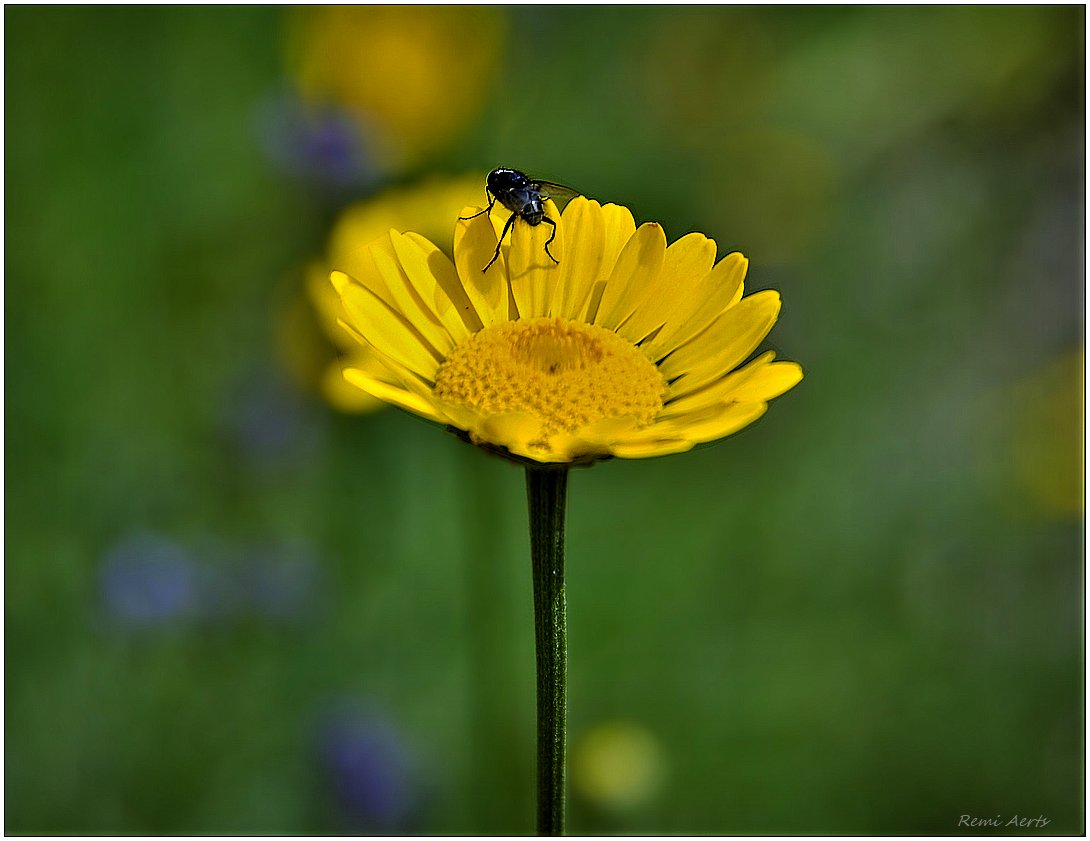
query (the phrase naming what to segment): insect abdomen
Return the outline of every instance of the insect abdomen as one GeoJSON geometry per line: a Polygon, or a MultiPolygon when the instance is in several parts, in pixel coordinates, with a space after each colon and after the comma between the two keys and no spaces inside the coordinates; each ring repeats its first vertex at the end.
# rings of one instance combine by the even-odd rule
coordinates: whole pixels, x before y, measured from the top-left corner
{"type": "Polygon", "coordinates": [[[543,204],[539,201],[534,200],[525,205],[519,215],[530,225],[535,226],[541,223],[545,213],[543,204]]]}

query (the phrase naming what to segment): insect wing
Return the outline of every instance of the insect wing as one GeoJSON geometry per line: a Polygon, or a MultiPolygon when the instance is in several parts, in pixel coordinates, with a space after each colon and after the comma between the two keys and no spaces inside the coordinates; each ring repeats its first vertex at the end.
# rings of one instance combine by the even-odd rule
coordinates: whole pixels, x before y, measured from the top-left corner
{"type": "Polygon", "coordinates": [[[552,182],[544,181],[534,181],[533,183],[543,199],[552,199],[556,201],[567,201],[582,194],[580,192],[572,188],[552,182]]]}

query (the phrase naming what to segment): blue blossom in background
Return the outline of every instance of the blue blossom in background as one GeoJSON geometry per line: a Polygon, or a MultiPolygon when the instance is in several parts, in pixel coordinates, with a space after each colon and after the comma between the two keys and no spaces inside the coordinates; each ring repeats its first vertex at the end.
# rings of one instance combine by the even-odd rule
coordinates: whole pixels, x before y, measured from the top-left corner
{"type": "Polygon", "coordinates": [[[347,830],[382,834],[412,832],[421,812],[422,794],[418,770],[403,733],[383,717],[358,710],[342,710],[328,716],[319,727],[318,744],[319,761],[332,789],[342,819],[347,830]]]}
{"type": "Polygon", "coordinates": [[[308,544],[300,541],[254,543],[244,547],[209,538],[187,548],[162,535],[140,531],[123,538],[105,553],[99,572],[100,598],[107,614],[122,626],[139,629],[172,623],[206,626],[228,624],[252,618],[272,623],[299,621],[313,615],[321,598],[323,583],[318,556],[308,544]]]}
{"type": "Polygon", "coordinates": [[[335,106],[306,104],[290,93],[280,93],[263,100],[257,108],[255,123],[260,146],[273,165],[290,177],[331,193],[349,195],[351,191],[373,185],[381,175],[371,161],[368,141],[361,127],[361,122],[335,106]]]}
{"type": "Polygon", "coordinates": [[[164,536],[152,533],[135,533],[125,537],[107,551],[99,572],[99,587],[103,605],[112,618],[124,624],[136,626],[155,626],[186,619],[192,615],[196,607],[198,594],[197,573],[192,559],[185,549],[164,536]]]}

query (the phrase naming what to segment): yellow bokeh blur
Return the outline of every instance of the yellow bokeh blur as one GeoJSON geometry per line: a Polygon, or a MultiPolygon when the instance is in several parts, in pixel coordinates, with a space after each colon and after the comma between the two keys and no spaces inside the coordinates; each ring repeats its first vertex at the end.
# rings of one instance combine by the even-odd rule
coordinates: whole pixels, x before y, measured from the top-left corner
{"type": "Polygon", "coordinates": [[[596,726],[574,745],[571,774],[573,790],[595,806],[610,811],[626,811],[640,807],[650,801],[658,791],[664,779],[664,763],[661,749],[657,740],[646,728],[633,722],[623,721],[611,721],[596,726]]]}
{"type": "Polygon", "coordinates": [[[482,7],[361,6],[301,8],[290,18],[287,40],[288,66],[303,100],[317,104],[337,104],[355,116],[374,146],[372,150],[380,166],[396,171],[410,167],[448,145],[479,115],[488,95],[499,61],[505,23],[501,10],[482,7]]]}
{"type": "Polygon", "coordinates": [[[1007,395],[1014,410],[1011,448],[1015,481],[1030,508],[1047,519],[1069,519],[1081,517],[1084,509],[1083,435],[1084,427],[1084,349],[1064,353],[1052,360],[1029,377],[1010,388],[1007,395]]]}

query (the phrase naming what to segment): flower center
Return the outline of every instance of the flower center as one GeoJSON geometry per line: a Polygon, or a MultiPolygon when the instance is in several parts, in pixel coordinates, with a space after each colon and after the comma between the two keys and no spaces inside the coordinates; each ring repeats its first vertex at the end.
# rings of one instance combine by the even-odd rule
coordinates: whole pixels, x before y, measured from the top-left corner
{"type": "Polygon", "coordinates": [[[532,413],[543,421],[543,439],[557,432],[572,432],[601,419],[631,415],[641,424],[649,424],[662,408],[666,382],[657,368],[638,348],[609,329],[552,317],[495,324],[474,334],[454,348],[438,371],[434,392],[438,398],[469,407],[483,415],[516,412],[532,413]]]}

